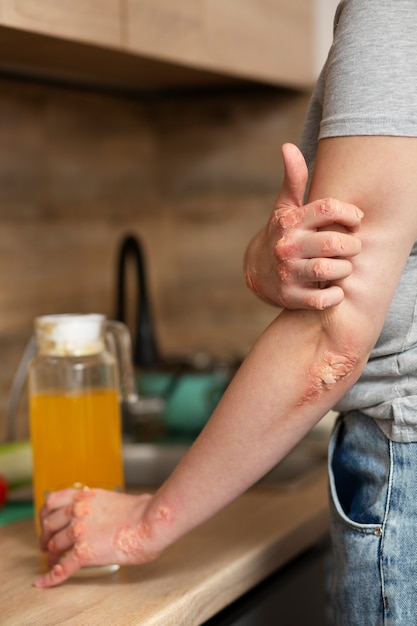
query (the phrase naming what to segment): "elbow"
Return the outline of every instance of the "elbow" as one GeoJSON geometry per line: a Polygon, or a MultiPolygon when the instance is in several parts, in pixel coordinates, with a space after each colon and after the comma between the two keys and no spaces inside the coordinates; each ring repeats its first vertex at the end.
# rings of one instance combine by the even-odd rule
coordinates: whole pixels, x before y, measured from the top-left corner
{"type": "Polygon", "coordinates": [[[307,376],[307,384],[303,394],[298,404],[300,406],[310,402],[318,400],[321,396],[332,391],[337,395],[346,391],[350,386],[354,384],[361,373],[363,360],[355,349],[346,349],[342,351],[325,350],[310,366],[307,376]]]}
{"type": "Polygon", "coordinates": [[[312,401],[318,400],[326,395],[330,395],[336,400],[343,396],[356,382],[360,376],[365,366],[377,337],[375,331],[375,326],[368,322],[367,318],[351,314],[338,320],[324,312],[321,320],[327,320],[323,322],[321,338],[316,347],[314,356],[307,369],[306,384],[298,404],[303,405],[312,401]]]}

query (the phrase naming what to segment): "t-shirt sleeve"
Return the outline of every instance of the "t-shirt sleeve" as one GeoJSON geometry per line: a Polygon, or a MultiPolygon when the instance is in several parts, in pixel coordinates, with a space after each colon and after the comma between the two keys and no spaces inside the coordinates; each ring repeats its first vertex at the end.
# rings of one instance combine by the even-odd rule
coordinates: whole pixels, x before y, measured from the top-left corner
{"type": "Polygon", "coordinates": [[[343,0],[336,11],[334,38],[323,74],[322,113],[319,138],[352,135],[376,135],[417,136],[417,0],[343,0]]]}

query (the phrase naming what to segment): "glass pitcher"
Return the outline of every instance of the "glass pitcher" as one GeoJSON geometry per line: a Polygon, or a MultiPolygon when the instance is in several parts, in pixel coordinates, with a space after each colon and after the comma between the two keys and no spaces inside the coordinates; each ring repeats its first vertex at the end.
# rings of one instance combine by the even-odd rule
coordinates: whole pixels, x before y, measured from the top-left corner
{"type": "Polygon", "coordinates": [[[33,465],[33,484],[37,531],[40,532],[39,511],[48,492],[69,487],[98,487],[113,490],[123,490],[123,473],[121,427],[119,369],[124,373],[126,386],[130,384],[129,375],[133,376],[133,371],[129,371],[130,354],[126,354],[126,328],[120,323],[106,321],[102,314],[82,315],[53,315],[40,317],[35,320],[35,336],[38,352],[29,365],[29,407],[33,465]],[[125,359],[126,373],[106,346],[110,338],[125,359]]]}

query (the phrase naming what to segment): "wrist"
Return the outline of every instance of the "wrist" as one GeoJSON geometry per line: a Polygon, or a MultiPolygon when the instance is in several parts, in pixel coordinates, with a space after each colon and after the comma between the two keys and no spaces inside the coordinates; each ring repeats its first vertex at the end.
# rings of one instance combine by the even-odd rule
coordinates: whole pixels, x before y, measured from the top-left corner
{"type": "Polygon", "coordinates": [[[139,564],[149,562],[157,558],[170,543],[164,531],[164,524],[160,522],[162,515],[154,512],[159,510],[154,505],[155,496],[147,494],[129,495],[124,496],[130,501],[129,507],[113,538],[113,545],[120,556],[120,562],[124,564],[139,564]]]}
{"type": "Polygon", "coordinates": [[[151,553],[157,556],[162,552],[178,538],[179,534],[175,524],[175,517],[173,508],[158,492],[154,495],[149,497],[144,508],[140,523],[143,532],[146,537],[146,543],[151,553]]]}

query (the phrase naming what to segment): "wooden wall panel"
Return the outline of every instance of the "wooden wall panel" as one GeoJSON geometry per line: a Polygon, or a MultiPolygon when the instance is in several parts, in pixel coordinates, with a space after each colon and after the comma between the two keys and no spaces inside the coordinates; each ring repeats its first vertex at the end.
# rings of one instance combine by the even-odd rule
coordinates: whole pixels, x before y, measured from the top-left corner
{"type": "MultiPolygon", "coordinates": [[[[276,312],[255,298],[243,285],[242,260],[246,244],[269,214],[282,177],[280,146],[285,141],[298,141],[308,97],[281,91],[172,97],[168,99],[136,99],[2,79],[0,87],[0,441],[5,435],[5,409],[11,380],[36,315],[44,313],[99,311],[113,317],[116,256],[121,237],[131,231],[143,239],[149,270],[149,283],[159,341],[164,354],[190,352],[204,347],[215,355],[227,358],[243,355],[276,312]]],[[[22,403],[18,433],[26,433],[25,407],[22,403]]],[[[133,281],[130,273],[129,296],[133,297],[133,281]]]]}

